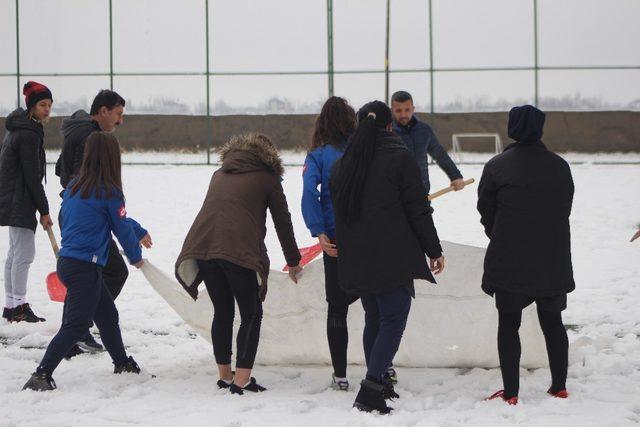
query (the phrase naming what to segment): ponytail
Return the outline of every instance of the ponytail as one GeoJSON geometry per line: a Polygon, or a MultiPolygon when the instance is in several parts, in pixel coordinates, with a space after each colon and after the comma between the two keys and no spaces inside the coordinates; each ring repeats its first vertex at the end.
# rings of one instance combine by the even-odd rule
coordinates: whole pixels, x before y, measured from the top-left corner
{"type": "Polygon", "coordinates": [[[391,122],[391,112],[385,104],[379,101],[374,101],[364,106],[358,113],[359,123],[355,132],[351,137],[343,156],[337,165],[337,169],[332,184],[331,191],[334,197],[336,214],[348,224],[360,219],[362,196],[369,168],[375,154],[377,134],[391,122]]]}

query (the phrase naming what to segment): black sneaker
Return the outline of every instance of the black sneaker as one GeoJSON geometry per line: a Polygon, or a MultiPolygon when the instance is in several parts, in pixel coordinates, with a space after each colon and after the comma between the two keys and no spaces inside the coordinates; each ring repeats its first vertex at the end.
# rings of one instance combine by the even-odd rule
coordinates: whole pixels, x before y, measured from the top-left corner
{"type": "Polygon", "coordinates": [[[393,408],[387,406],[384,397],[385,386],[381,383],[371,380],[367,378],[361,382],[361,386],[353,406],[360,411],[367,412],[377,411],[381,414],[389,414],[393,408]]]}
{"type": "Polygon", "coordinates": [[[30,378],[27,382],[23,387],[22,390],[45,391],[49,391],[57,389],[55,382],[50,374],[46,372],[34,372],[30,378]]]}
{"type": "Polygon", "coordinates": [[[65,360],[69,360],[74,357],[79,355],[84,354],[84,351],[76,344],[69,350],[65,356],[65,360]]]}
{"type": "Polygon", "coordinates": [[[12,318],[14,313],[15,308],[6,308],[6,306],[3,310],[3,312],[2,317],[8,321],[11,321],[12,318]]]}
{"type": "MultiPolygon", "coordinates": [[[[228,389],[233,382],[233,380],[230,381],[232,382],[227,382],[224,380],[220,379],[217,381],[217,385],[219,389],[228,389]]],[[[232,371],[232,375],[235,376],[235,371],[232,371]]]]}
{"type": "Polygon", "coordinates": [[[221,379],[217,381],[217,385],[219,389],[226,389],[230,388],[231,384],[233,384],[234,383],[230,382],[229,383],[224,380],[221,379]]]}
{"type": "Polygon", "coordinates": [[[44,322],[46,319],[39,317],[34,314],[29,304],[25,303],[15,308],[13,315],[9,321],[15,322],[19,322],[24,321],[31,323],[44,322]]]}
{"type": "Polygon", "coordinates": [[[91,333],[87,333],[86,337],[82,340],[77,342],[77,346],[82,350],[89,353],[97,353],[105,351],[103,345],[96,341],[91,333]]]}
{"type": "Polygon", "coordinates": [[[114,370],[114,374],[131,373],[140,374],[141,370],[139,366],[130,355],[127,360],[124,364],[115,365],[114,370]]]}
{"type": "Polygon", "coordinates": [[[332,380],[331,387],[333,390],[342,391],[349,391],[349,383],[347,379],[336,379],[335,373],[333,374],[332,375],[332,380]]]}
{"type": "Polygon", "coordinates": [[[244,395],[243,391],[258,392],[263,392],[267,390],[266,388],[258,384],[257,383],[255,378],[251,376],[249,384],[242,388],[233,383],[229,387],[232,394],[244,395]]]}

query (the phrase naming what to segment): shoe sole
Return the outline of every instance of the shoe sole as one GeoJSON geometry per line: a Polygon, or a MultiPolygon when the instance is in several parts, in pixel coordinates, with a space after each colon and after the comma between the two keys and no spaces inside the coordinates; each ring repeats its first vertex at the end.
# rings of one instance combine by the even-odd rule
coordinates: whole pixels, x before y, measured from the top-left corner
{"type": "Polygon", "coordinates": [[[32,323],[36,323],[45,322],[46,320],[47,319],[36,320],[22,319],[18,319],[12,318],[14,319],[8,319],[8,322],[11,323],[18,323],[23,322],[32,323]]]}
{"type": "Polygon", "coordinates": [[[98,348],[92,347],[87,345],[82,342],[77,342],[78,347],[82,350],[87,353],[91,353],[92,354],[104,352],[106,350],[103,348],[98,348]]]}
{"type": "Polygon", "coordinates": [[[41,392],[45,392],[57,390],[54,388],[38,388],[26,387],[27,386],[23,387],[22,391],[31,390],[29,391],[41,392]]]}
{"type": "Polygon", "coordinates": [[[70,360],[75,357],[78,356],[85,354],[87,353],[82,350],[78,352],[74,352],[73,354],[69,354],[69,353],[66,355],[64,357],[65,360],[70,360]]]}
{"type": "Polygon", "coordinates": [[[357,403],[354,403],[353,407],[362,412],[373,413],[377,413],[381,415],[388,415],[394,409],[389,407],[388,407],[386,411],[381,410],[369,407],[369,406],[359,403],[355,402],[357,403]]]}

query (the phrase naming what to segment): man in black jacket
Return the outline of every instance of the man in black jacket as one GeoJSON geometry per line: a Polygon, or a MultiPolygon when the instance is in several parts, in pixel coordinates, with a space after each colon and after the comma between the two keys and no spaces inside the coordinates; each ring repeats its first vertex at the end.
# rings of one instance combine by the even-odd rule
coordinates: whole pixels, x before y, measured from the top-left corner
{"type": "Polygon", "coordinates": [[[501,397],[510,404],[518,403],[520,344],[518,333],[522,309],[536,301],[539,319],[546,341],[553,381],[548,393],[556,397],[568,397],[565,386],[568,360],[568,341],[560,312],[566,308],[567,294],[575,288],[571,258],[569,218],[573,201],[574,187],[569,165],[559,156],[549,151],[541,141],[545,117],[543,112],[532,106],[514,107],[509,114],[508,134],[515,142],[485,165],[478,191],[479,197],[477,206],[486,233],[490,240],[485,259],[482,287],[485,292],[494,296],[499,314],[498,345],[504,390],[491,397],[501,397]]]}
{"type": "MultiPolygon", "coordinates": [[[[89,115],[83,110],[76,111],[70,118],[63,121],[61,129],[63,136],[63,145],[61,153],[56,165],[56,173],[60,178],[61,185],[64,189],[78,173],[82,164],[85,141],[90,134],[95,131],[113,132],[123,121],[125,101],[118,93],[110,90],[101,90],[94,99],[89,115]]],[[[113,238],[110,243],[108,263],[103,270],[103,276],[105,284],[114,300],[116,299],[123,287],[128,277],[128,268],[113,238]]],[[[80,349],[91,352],[102,351],[103,347],[95,340],[88,330],[85,339],[78,343],[79,349],[74,346],[69,356],[80,353],[80,349]]]]}
{"type": "Polygon", "coordinates": [[[60,178],[61,185],[64,189],[74,176],[79,172],[82,162],[86,138],[94,131],[112,132],[123,123],[124,115],[125,100],[116,92],[109,90],[101,90],[94,99],[89,115],[83,110],[78,110],[62,123],[61,131],[64,139],[61,153],[56,165],[56,173],[60,178]]]}

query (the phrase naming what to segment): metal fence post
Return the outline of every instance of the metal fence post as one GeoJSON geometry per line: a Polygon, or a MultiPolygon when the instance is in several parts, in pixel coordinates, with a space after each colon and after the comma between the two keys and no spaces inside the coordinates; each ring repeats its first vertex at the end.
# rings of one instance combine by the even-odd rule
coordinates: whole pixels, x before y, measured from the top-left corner
{"type": "Polygon", "coordinates": [[[110,81],[110,90],[113,90],[114,85],[113,84],[114,77],[113,54],[113,13],[112,0],[109,0],[109,43],[110,65],[110,69],[109,73],[110,81]]]}
{"type": "Polygon", "coordinates": [[[433,35],[432,12],[432,0],[428,0],[429,18],[429,63],[430,85],[430,111],[432,118],[435,110],[434,103],[434,75],[433,52],[433,35]]]}
{"type": "Polygon", "coordinates": [[[327,75],[328,73],[328,91],[329,97],[334,96],[334,68],[333,41],[333,0],[327,0],[327,40],[328,62],[327,75]]]}
{"type": "Polygon", "coordinates": [[[209,0],[205,0],[205,26],[206,40],[205,44],[206,48],[206,97],[206,115],[207,127],[206,125],[207,133],[207,165],[211,164],[212,135],[212,131],[210,101],[210,64],[209,41],[209,0]]]}
{"type": "Polygon", "coordinates": [[[15,4],[16,12],[15,10],[16,24],[16,87],[17,93],[16,104],[16,108],[20,107],[21,92],[20,87],[20,54],[19,31],[19,0],[15,0],[15,4]]]}
{"type": "Polygon", "coordinates": [[[385,52],[385,59],[384,63],[385,77],[385,102],[389,104],[389,50],[390,28],[390,0],[387,0],[386,5],[386,29],[385,52]]]}
{"type": "Polygon", "coordinates": [[[533,0],[534,16],[534,104],[537,108],[539,104],[539,68],[538,45],[538,15],[537,0],[533,0]]]}

